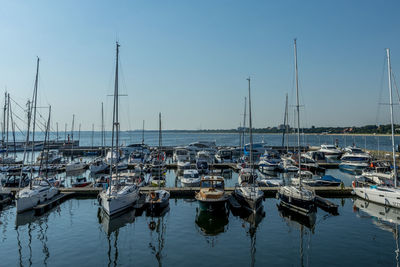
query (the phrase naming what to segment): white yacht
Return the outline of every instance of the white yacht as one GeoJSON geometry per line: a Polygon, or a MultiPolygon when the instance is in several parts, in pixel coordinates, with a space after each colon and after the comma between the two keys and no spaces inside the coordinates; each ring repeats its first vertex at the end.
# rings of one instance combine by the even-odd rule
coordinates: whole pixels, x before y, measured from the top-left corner
{"type": "Polygon", "coordinates": [[[323,144],[319,147],[321,148],[317,151],[324,153],[325,157],[329,159],[335,160],[339,160],[343,153],[343,152],[334,145],[324,144],[323,144]]]}
{"type": "Polygon", "coordinates": [[[233,161],[233,154],[231,149],[219,149],[215,155],[215,162],[218,163],[232,163],[233,161]]]}
{"type": "Polygon", "coordinates": [[[180,180],[183,186],[199,186],[200,184],[201,178],[198,171],[194,169],[188,169],[190,170],[186,170],[183,172],[183,176],[180,180]]]}
{"type": "Polygon", "coordinates": [[[365,168],[369,167],[372,157],[368,154],[363,152],[361,153],[354,153],[346,152],[341,158],[341,162],[339,165],[339,169],[346,171],[360,171],[365,168]]]}
{"type": "Polygon", "coordinates": [[[85,169],[87,167],[87,163],[80,158],[80,160],[73,161],[67,164],[65,168],[66,168],[66,172],[71,172],[85,169]]]}
{"type": "Polygon", "coordinates": [[[190,161],[190,155],[189,151],[185,148],[182,147],[178,147],[174,149],[173,156],[173,160],[174,162],[185,161],[190,161]]]}
{"type": "Polygon", "coordinates": [[[16,196],[16,209],[18,213],[20,213],[32,209],[36,206],[45,201],[53,198],[59,192],[57,188],[53,186],[44,178],[34,178],[32,183],[19,191],[16,196]]]}
{"type": "MultiPolygon", "coordinates": [[[[360,179],[355,179],[352,184],[353,188],[353,192],[359,197],[367,200],[373,202],[387,206],[391,207],[400,208],[400,189],[397,188],[397,168],[393,168],[394,172],[394,187],[374,185],[367,184],[359,180],[360,179]]],[[[390,105],[391,124],[392,138],[392,146],[393,166],[396,166],[395,146],[394,133],[393,105],[392,96],[392,84],[391,79],[392,75],[390,61],[390,54],[389,49],[386,49],[387,54],[389,87],[390,105]]]]}

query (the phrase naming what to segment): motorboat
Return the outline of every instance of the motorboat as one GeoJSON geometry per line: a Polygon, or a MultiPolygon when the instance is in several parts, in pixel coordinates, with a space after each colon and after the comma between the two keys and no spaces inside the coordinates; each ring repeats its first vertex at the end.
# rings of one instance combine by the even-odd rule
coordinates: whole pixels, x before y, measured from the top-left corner
{"type": "Polygon", "coordinates": [[[265,151],[265,152],[260,158],[258,165],[259,169],[261,172],[270,171],[275,171],[280,169],[281,158],[278,152],[274,150],[269,149],[265,151]]]}
{"type": "Polygon", "coordinates": [[[335,160],[339,160],[343,153],[343,152],[334,145],[325,144],[321,144],[320,149],[317,151],[323,153],[327,159],[337,161],[335,160]]]}
{"type": "Polygon", "coordinates": [[[360,172],[364,169],[369,167],[371,159],[371,156],[368,154],[363,152],[361,153],[354,153],[346,152],[341,158],[341,162],[339,165],[339,169],[346,171],[351,171],[355,172],[359,171],[360,172]]]}
{"type": "MultiPolygon", "coordinates": [[[[264,143],[254,143],[256,144],[252,144],[252,159],[247,159],[247,161],[251,161],[255,163],[257,163],[262,155],[263,155],[268,148],[266,144],[264,143]]],[[[243,151],[246,158],[249,158],[250,154],[250,144],[246,144],[243,151]]]]}
{"type": "Polygon", "coordinates": [[[317,163],[317,164],[321,163],[325,163],[328,162],[328,159],[323,152],[317,151],[309,151],[307,152],[302,154],[302,157],[309,159],[317,163]]]}
{"type": "Polygon", "coordinates": [[[294,165],[294,161],[290,158],[286,158],[285,160],[284,158],[280,164],[280,168],[285,172],[298,172],[299,170],[299,168],[298,167],[294,165]]]}
{"type": "Polygon", "coordinates": [[[206,151],[198,151],[196,157],[196,165],[197,169],[200,174],[207,174],[209,171],[209,164],[213,162],[212,161],[208,152],[206,151]]]}
{"type": "Polygon", "coordinates": [[[23,188],[17,193],[16,198],[16,206],[17,214],[32,209],[36,206],[46,201],[51,199],[59,193],[58,189],[50,184],[45,178],[41,178],[37,177],[32,180],[31,184],[23,188]]]}
{"type": "Polygon", "coordinates": [[[108,164],[101,158],[97,158],[90,164],[89,168],[90,172],[94,174],[99,173],[105,172],[105,171],[109,169],[109,164],[108,164]]]}
{"type": "Polygon", "coordinates": [[[233,161],[233,154],[231,149],[219,149],[215,155],[215,162],[218,163],[232,163],[233,161]]]}
{"type": "Polygon", "coordinates": [[[125,155],[129,155],[133,153],[138,152],[145,154],[149,154],[150,153],[150,149],[148,145],[141,143],[133,143],[135,144],[131,144],[124,146],[122,146],[121,149],[124,153],[125,155]]]}
{"type": "Polygon", "coordinates": [[[199,202],[199,206],[200,210],[204,210],[213,211],[220,210],[225,208],[225,204],[229,196],[225,193],[224,186],[224,179],[220,176],[206,176],[201,179],[200,184],[200,191],[195,194],[195,199],[199,202]]]}
{"type": "Polygon", "coordinates": [[[283,179],[277,176],[272,176],[261,173],[260,176],[257,181],[258,185],[262,186],[271,187],[278,187],[283,185],[283,179]]]}
{"type": "Polygon", "coordinates": [[[128,161],[129,164],[144,164],[147,160],[147,154],[141,151],[134,151],[130,153],[128,161]]]}
{"type": "Polygon", "coordinates": [[[73,188],[74,187],[86,187],[92,184],[92,182],[88,181],[89,180],[85,177],[81,176],[82,177],[77,177],[75,178],[75,182],[71,184],[73,188]]]}
{"type": "Polygon", "coordinates": [[[313,187],[327,186],[336,187],[341,185],[342,183],[342,181],[330,175],[325,175],[323,176],[318,178],[310,179],[305,179],[302,181],[303,185],[305,185],[313,187]]]}
{"type": "Polygon", "coordinates": [[[56,164],[61,163],[62,159],[62,157],[58,152],[57,150],[45,150],[41,152],[37,158],[37,164],[39,164],[42,162],[46,162],[49,164],[56,164]]]}
{"type": "Polygon", "coordinates": [[[199,186],[201,178],[200,179],[199,173],[197,170],[193,169],[188,169],[190,170],[186,170],[183,172],[183,176],[180,181],[183,186],[188,187],[199,186]]]}
{"type": "Polygon", "coordinates": [[[181,174],[186,170],[192,169],[191,168],[191,163],[188,161],[178,161],[177,166],[177,170],[179,174],[181,174]]]}
{"type": "Polygon", "coordinates": [[[67,164],[65,167],[66,172],[76,171],[78,170],[82,170],[87,168],[87,163],[81,160],[83,159],[81,157],[80,160],[73,161],[67,164]]]}
{"type": "Polygon", "coordinates": [[[190,161],[190,154],[188,150],[186,148],[182,147],[178,147],[174,149],[173,156],[173,161],[175,162],[184,161],[182,162],[190,161]]]}

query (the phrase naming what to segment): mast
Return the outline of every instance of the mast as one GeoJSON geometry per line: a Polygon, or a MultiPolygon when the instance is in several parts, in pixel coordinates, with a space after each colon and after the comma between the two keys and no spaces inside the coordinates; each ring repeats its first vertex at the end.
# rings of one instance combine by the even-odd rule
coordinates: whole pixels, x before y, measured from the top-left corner
{"type": "Polygon", "coordinates": [[[24,150],[22,162],[22,165],[20,173],[20,177],[21,177],[19,181],[19,188],[21,187],[22,177],[24,167],[25,163],[27,149],[29,141],[30,128],[31,116],[31,103],[29,99],[26,105],[27,107],[27,115],[28,123],[27,128],[26,141],[24,146],[24,150]]]}
{"type": "MultiPolygon", "coordinates": [[[[111,155],[110,172],[109,187],[111,187],[112,175],[113,160],[114,148],[114,135],[116,130],[116,156],[119,157],[118,144],[118,64],[119,50],[119,46],[120,46],[118,42],[116,42],[116,64],[115,75],[114,94],[113,115],[112,137],[111,148],[111,155]]],[[[117,160],[116,169],[116,174],[118,180],[118,162],[117,160]]],[[[111,190],[109,190],[109,195],[111,194],[111,190]]]]}
{"type": "MultiPolygon", "coordinates": [[[[142,146],[144,143],[144,132],[145,122],[143,119],[142,128],[142,146]]],[[[142,148],[143,150],[143,147],[142,148]]]]}
{"type": "MultiPolygon", "coordinates": [[[[161,125],[161,111],[159,114],[159,143],[158,156],[158,160],[161,161],[160,155],[161,155],[162,138],[161,125]]],[[[159,169],[159,189],[161,189],[161,166],[159,169]]]]}
{"type": "Polygon", "coordinates": [[[245,136],[246,120],[246,109],[247,99],[245,96],[244,101],[244,107],[243,122],[242,137],[243,150],[244,150],[245,144],[245,136]]]}
{"type": "Polygon", "coordinates": [[[73,117],[71,129],[71,140],[72,144],[71,155],[71,161],[73,160],[74,148],[74,136],[73,138],[74,126],[75,114],[73,114],[73,117]]]}
{"type": "Polygon", "coordinates": [[[392,145],[393,160],[394,178],[394,186],[397,187],[397,177],[396,160],[395,149],[394,130],[394,125],[393,110],[392,91],[391,70],[390,55],[390,51],[388,47],[386,50],[387,55],[388,73],[389,92],[390,100],[390,105],[391,125],[392,145]]]}
{"type": "MultiPolygon", "coordinates": [[[[37,61],[37,67],[36,72],[34,89],[33,96],[32,104],[34,105],[32,106],[33,112],[33,117],[32,136],[32,148],[31,163],[33,164],[34,155],[35,137],[35,132],[36,116],[37,96],[38,83],[39,63],[40,60],[38,56],[37,61]]],[[[33,167],[32,169],[31,167],[31,172],[30,187],[32,190],[33,167]]]]}
{"type": "Polygon", "coordinates": [[[294,47],[295,65],[295,69],[296,89],[296,100],[297,120],[297,135],[298,151],[299,171],[299,178],[300,184],[299,182],[300,189],[302,185],[301,184],[302,179],[301,178],[301,160],[300,141],[300,114],[299,110],[300,110],[299,100],[299,96],[298,77],[298,73],[297,56],[297,52],[296,39],[294,39],[294,47]]]}
{"type": "Polygon", "coordinates": [[[284,119],[284,130],[282,138],[282,147],[284,147],[285,143],[285,136],[287,129],[287,125],[286,127],[287,121],[287,117],[288,113],[287,115],[288,109],[288,94],[286,94],[285,110],[284,119]]]}
{"type": "MultiPolygon", "coordinates": [[[[45,136],[45,140],[44,147],[46,144],[46,138],[47,140],[47,151],[49,152],[50,148],[49,147],[50,126],[51,112],[51,106],[49,106],[49,113],[47,125],[46,130],[45,136]]],[[[47,152],[46,159],[46,179],[48,179],[48,161],[49,153],[48,154],[47,152]]]]}
{"type": "Polygon", "coordinates": [[[93,150],[94,140],[94,125],[92,122],[92,131],[91,142],[91,146],[93,150]]]}
{"type": "Polygon", "coordinates": [[[56,141],[58,141],[59,137],[59,131],[58,126],[58,122],[56,122],[56,141]]]}
{"type": "MultiPolygon", "coordinates": [[[[5,92],[5,97],[3,111],[3,115],[2,132],[2,140],[3,148],[7,147],[6,146],[5,141],[5,136],[6,115],[7,109],[6,111],[7,107],[7,92],[5,92]]],[[[5,156],[4,157],[5,152],[4,151],[3,156],[4,158],[5,156]]]]}
{"type": "Polygon", "coordinates": [[[6,154],[8,157],[8,153],[9,137],[9,128],[10,112],[10,94],[8,93],[6,94],[7,98],[7,123],[6,128],[7,126],[6,131],[6,154]]]}
{"type": "Polygon", "coordinates": [[[101,136],[102,142],[101,140],[102,144],[102,151],[104,151],[105,140],[103,139],[105,138],[104,131],[104,118],[103,105],[103,101],[101,104],[101,136]]]}
{"type": "Polygon", "coordinates": [[[253,147],[252,130],[252,124],[251,107],[251,103],[250,86],[250,78],[251,77],[247,78],[248,84],[249,106],[249,126],[250,144],[250,164],[252,173],[253,175],[254,170],[252,162],[253,160],[253,147]]]}

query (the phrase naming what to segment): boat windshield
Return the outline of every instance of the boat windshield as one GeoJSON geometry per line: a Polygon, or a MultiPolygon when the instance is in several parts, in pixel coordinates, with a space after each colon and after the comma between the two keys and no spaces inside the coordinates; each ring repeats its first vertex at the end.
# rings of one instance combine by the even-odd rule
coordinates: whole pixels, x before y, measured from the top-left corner
{"type": "Polygon", "coordinates": [[[202,181],[201,186],[201,188],[224,188],[224,183],[223,181],[211,180],[204,180],[206,181],[202,181]]]}

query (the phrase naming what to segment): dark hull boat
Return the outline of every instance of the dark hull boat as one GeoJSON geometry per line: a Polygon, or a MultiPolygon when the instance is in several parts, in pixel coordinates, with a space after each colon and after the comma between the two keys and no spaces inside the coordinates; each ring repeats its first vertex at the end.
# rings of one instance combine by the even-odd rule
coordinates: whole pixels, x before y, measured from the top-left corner
{"type": "Polygon", "coordinates": [[[147,211],[150,212],[154,212],[156,213],[161,211],[167,207],[168,207],[169,203],[170,194],[168,191],[164,190],[157,190],[155,191],[149,192],[149,193],[146,197],[145,203],[147,207],[147,211]]]}
{"type": "Polygon", "coordinates": [[[281,205],[290,209],[298,212],[302,214],[307,214],[315,210],[315,198],[312,192],[307,190],[303,188],[299,188],[292,186],[284,186],[278,191],[278,195],[281,201],[281,205]]]}
{"type": "Polygon", "coordinates": [[[243,208],[256,212],[257,211],[262,207],[263,196],[263,192],[261,191],[256,187],[248,186],[249,187],[239,186],[241,187],[237,187],[233,193],[233,196],[243,208]]]}

